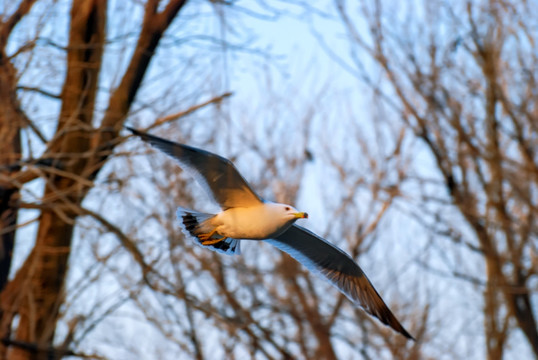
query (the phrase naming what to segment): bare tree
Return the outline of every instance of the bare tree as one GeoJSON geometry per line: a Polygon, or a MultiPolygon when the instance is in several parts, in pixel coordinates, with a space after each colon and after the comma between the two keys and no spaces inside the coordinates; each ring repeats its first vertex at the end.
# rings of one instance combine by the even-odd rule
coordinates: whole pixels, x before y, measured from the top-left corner
{"type": "Polygon", "coordinates": [[[64,301],[64,286],[76,217],[86,214],[81,206],[97,175],[118,142],[118,134],[135,98],[151,60],[164,33],[185,4],[183,0],[172,0],[166,3],[150,0],[144,6],[143,19],[134,50],[117,86],[110,92],[107,106],[100,121],[94,120],[95,108],[106,38],[107,0],[86,0],[74,1],[71,8],[68,42],[64,50],[66,54],[64,83],[61,93],[57,97],[61,107],[53,136],[49,140],[23,110],[17,95],[18,81],[25,69],[15,67],[15,62],[38,45],[36,39],[21,45],[17,50],[8,52],[9,39],[17,25],[29,15],[37,0],[24,0],[12,4],[12,10],[1,18],[0,31],[2,94],[1,130],[2,160],[2,226],[1,328],[0,333],[4,346],[0,349],[0,357],[8,359],[45,358],[50,352],[61,305],[64,301]],[[17,211],[22,206],[36,207],[40,211],[38,231],[32,251],[14,277],[6,283],[7,273],[11,261],[17,211]],[[21,168],[21,129],[31,131],[43,142],[46,149],[38,159],[33,159],[25,169],[21,168]],[[46,183],[44,193],[38,204],[19,204],[21,186],[38,176],[46,183]],[[11,327],[16,316],[17,328],[11,327]]]}
{"type": "MultiPolygon", "coordinates": [[[[206,91],[193,90],[189,70],[198,63],[211,71],[212,60],[194,56],[182,62],[178,71],[186,80],[158,81],[171,76],[165,65],[173,56],[159,57],[160,45],[178,49],[189,35],[179,36],[183,23],[173,22],[184,10],[185,0],[118,2],[115,9],[105,0],[75,0],[70,4],[69,37],[62,46],[61,36],[47,36],[49,21],[56,20],[54,10],[65,2],[16,1],[0,19],[0,85],[1,206],[0,359],[38,359],[71,356],[103,358],[103,352],[112,358],[120,352],[129,357],[142,357],[145,351],[136,340],[151,336],[156,339],[155,357],[168,358],[187,356],[199,359],[260,357],[271,359],[352,357],[414,359],[423,357],[422,343],[429,314],[428,309],[415,309],[410,301],[396,301],[400,294],[396,288],[385,297],[420,342],[410,344],[350,305],[344,296],[316,278],[289,257],[260,244],[244,247],[244,256],[230,258],[207,252],[186,242],[174,222],[175,207],[202,202],[192,191],[192,181],[161,155],[148,156],[146,147],[136,141],[124,143],[119,131],[128,117],[145,129],[157,131],[177,141],[203,146],[232,158],[241,167],[252,169],[250,180],[265,198],[300,204],[302,185],[310,172],[323,175],[322,190],[314,196],[326,200],[326,224],[318,223],[325,235],[355,257],[375,267],[363,254],[370,254],[378,239],[378,229],[399,195],[399,181],[410,163],[401,150],[401,141],[383,143],[382,136],[373,143],[359,124],[348,117],[343,138],[325,118],[333,116],[331,109],[341,96],[329,97],[327,87],[304,95],[307,101],[296,103],[302,88],[272,90],[269,80],[262,88],[267,101],[240,117],[231,117],[220,125],[202,115],[206,104],[220,104],[230,93],[208,97],[206,91]],[[30,253],[8,279],[15,234],[20,242],[26,226],[17,217],[22,210],[37,210],[37,231],[30,253]],[[56,117],[43,124],[28,100],[27,95],[39,96],[35,103],[58,108],[56,117]],[[35,33],[21,43],[15,35],[17,23],[34,25],[35,33]],[[42,83],[24,83],[44,70],[51,71],[42,83]],[[31,194],[32,180],[41,181],[44,190],[31,194]],[[55,52],[47,67],[43,67],[46,51],[55,52]],[[49,86],[60,73],[65,75],[60,85],[49,86]],[[140,14],[140,24],[130,25],[136,13],[140,14]],[[344,151],[335,149],[334,143],[346,144],[344,151]],[[115,351],[98,350],[112,343],[115,351]],[[196,121],[174,121],[189,115],[196,121]],[[188,99],[177,108],[180,95],[188,99]],[[160,58],[162,67],[149,65],[160,58]],[[156,81],[148,83],[149,73],[156,81]]],[[[404,137],[404,130],[379,124],[374,131],[404,137]]],[[[208,72],[191,74],[203,83],[208,72]]],[[[383,294],[389,286],[376,285],[383,294]]],[[[193,16],[178,17],[188,22],[193,16]]]]}
{"type": "MultiPolygon", "coordinates": [[[[348,36],[352,56],[350,66],[358,77],[367,84],[392,112],[426,146],[434,160],[437,176],[425,173],[417,178],[407,178],[404,182],[417,184],[423,191],[408,195],[420,221],[436,236],[436,242],[456,254],[463,252],[469,260],[477,255],[483,267],[480,274],[467,263],[447,261],[445,274],[473,284],[482,292],[485,346],[488,359],[501,359],[507,352],[507,345],[519,329],[534,354],[538,358],[538,336],[536,299],[537,261],[537,208],[538,160],[537,156],[538,110],[536,91],[536,77],[538,66],[536,19],[527,15],[538,10],[533,2],[499,1],[423,2],[393,6],[389,2],[377,1],[366,2],[356,9],[348,2],[338,0],[334,3],[348,36]],[[383,81],[377,81],[374,74],[381,74],[383,81]],[[426,190],[432,186],[438,190],[434,192],[426,190]]],[[[427,262],[426,267],[433,271],[440,266],[427,262]]]]}

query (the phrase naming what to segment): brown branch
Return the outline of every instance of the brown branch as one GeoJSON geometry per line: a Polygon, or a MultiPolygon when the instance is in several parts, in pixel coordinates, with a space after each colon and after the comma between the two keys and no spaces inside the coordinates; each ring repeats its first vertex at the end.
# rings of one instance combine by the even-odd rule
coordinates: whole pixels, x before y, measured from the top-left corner
{"type": "Polygon", "coordinates": [[[158,5],[158,1],[152,0],[146,3],[146,8],[140,36],[131,60],[119,85],[110,98],[109,105],[102,122],[102,128],[107,129],[115,129],[116,133],[108,135],[100,143],[116,136],[121,126],[120,122],[126,116],[138,90],[157,46],[164,32],[172,20],[187,1],[183,0],[171,0],[163,12],[159,14],[155,13],[158,5]]]}
{"type": "Polygon", "coordinates": [[[186,110],[181,111],[174,114],[168,115],[160,118],[153,122],[151,126],[145,129],[146,131],[152,129],[161,125],[165,123],[171,122],[191,114],[200,109],[208,105],[222,102],[225,99],[233,95],[231,92],[227,92],[219,96],[213,98],[204,102],[193,106],[186,110]]]}
{"type": "Polygon", "coordinates": [[[81,207],[80,206],[81,213],[90,216],[101,223],[105,228],[116,236],[124,248],[133,256],[134,260],[138,263],[142,270],[144,279],[147,281],[147,277],[148,273],[152,272],[156,273],[154,269],[150,265],[146,263],[143,255],[133,241],[121,231],[118,227],[111,223],[99,214],[91,210],[81,207]]]}
{"type": "Polygon", "coordinates": [[[37,87],[23,86],[18,86],[17,85],[16,90],[20,90],[24,91],[33,92],[40,94],[53,99],[59,100],[61,99],[61,95],[52,93],[50,92],[37,87]]]}
{"type": "Polygon", "coordinates": [[[23,0],[19,5],[18,9],[2,24],[0,24],[0,48],[2,52],[7,44],[7,40],[10,35],[12,31],[19,22],[31,9],[34,4],[35,4],[36,0],[23,0]]]}
{"type": "Polygon", "coordinates": [[[83,359],[106,359],[98,355],[92,354],[86,354],[69,349],[65,349],[54,347],[41,345],[34,342],[27,342],[4,338],[0,341],[6,346],[16,347],[22,349],[28,352],[39,356],[40,357],[45,357],[48,359],[61,359],[68,356],[71,356],[83,359]]]}

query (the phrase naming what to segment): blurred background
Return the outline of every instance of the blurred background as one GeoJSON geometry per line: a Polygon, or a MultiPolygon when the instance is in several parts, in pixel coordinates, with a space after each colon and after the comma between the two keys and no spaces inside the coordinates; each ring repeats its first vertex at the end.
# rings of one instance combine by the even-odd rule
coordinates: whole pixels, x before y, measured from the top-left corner
{"type": "Polygon", "coordinates": [[[244,0],[0,0],[0,359],[538,359],[538,16],[537,1],[488,0],[460,1],[244,0]],[[208,212],[219,211],[201,187],[172,160],[122,130],[124,124],[176,141],[209,150],[231,159],[257,192],[268,200],[290,203],[311,216],[301,223],[352,255],[416,342],[403,338],[353,306],[341,293],[269,244],[243,241],[241,256],[225,256],[201,248],[184,239],[174,214],[178,205],[208,212]]]}

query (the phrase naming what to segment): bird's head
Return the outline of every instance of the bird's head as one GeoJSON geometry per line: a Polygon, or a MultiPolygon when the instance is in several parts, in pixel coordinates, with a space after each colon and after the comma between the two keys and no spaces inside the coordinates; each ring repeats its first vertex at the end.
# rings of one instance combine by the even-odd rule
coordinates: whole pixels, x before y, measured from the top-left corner
{"type": "Polygon", "coordinates": [[[305,212],[300,212],[296,209],[290,205],[282,204],[278,204],[280,210],[285,217],[290,220],[295,220],[303,218],[308,218],[308,214],[305,212]]]}

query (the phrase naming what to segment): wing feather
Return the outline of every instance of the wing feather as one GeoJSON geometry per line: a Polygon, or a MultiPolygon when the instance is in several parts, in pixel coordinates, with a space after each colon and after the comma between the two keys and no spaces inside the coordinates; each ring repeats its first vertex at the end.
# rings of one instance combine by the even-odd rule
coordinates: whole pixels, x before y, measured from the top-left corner
{"type": "Polygon", "coordinates": [[[259,204],[262,201],[241,175],[231,161],[215,154],[183,144],[175,143],[165,139],[139,131],[130,127],[126,127],[131,132],[160,150],[177,160],[184,169],[191,173],[196,180],[205,187],[207,191],[223,209],[235,207],[247,207],[259,204]]]}
{"type": "Polygon", "coordinates": [[[288,254],[301,263],[311,271],[322,276],[343,293],[354,303],[360,307],[409,339],[414,339],[404,328],[389,309],[362,270],[351,257],[340,249],[313,233],[297,225],[293,225],[285,232],[274,239],[265,240],[288,254]]]}

